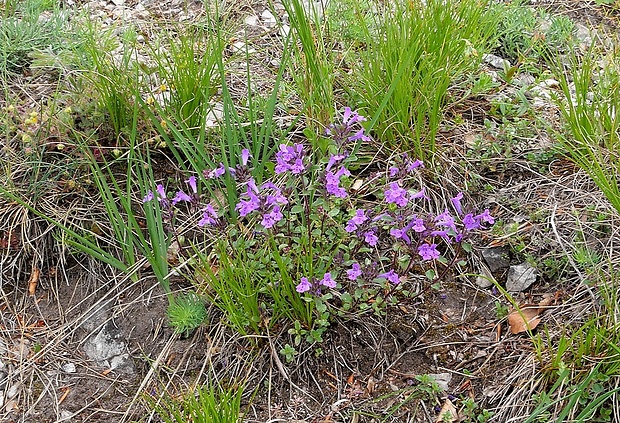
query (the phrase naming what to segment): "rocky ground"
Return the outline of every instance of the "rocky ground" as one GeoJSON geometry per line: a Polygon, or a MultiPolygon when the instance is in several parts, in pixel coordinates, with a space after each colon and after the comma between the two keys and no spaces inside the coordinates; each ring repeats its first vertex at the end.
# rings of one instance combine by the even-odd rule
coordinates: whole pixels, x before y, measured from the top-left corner
{"type": "MultiPolygon", "coordinates": [[[[484,186],[489,194],[479,195],[480,206],[489,207],[509,231],[492,231],[477,239],[470,263],[473,275],[447,279],[438,290],[427,290],[424,278],[408,281],[419,296],[386,309],[385,314],[359,313],[336,318],[326,335],[319,357],[310,346],[291,363],[284,363],[278,352],[289,339],[284,327],[280,336],[259,342],[257,347],[222,324],[217,310],[209,309],[210,323],[183,340],[168,327],[165,316],[167,300],[154,278],[145,277],[134,283],[95,260],[72,255],[53,237],[51,224],[2,199],[4,223],[0,227],[0,417],[5,422],[100,422],[159,421],[145,409],[142,397],[168,390],[173,396],[191,388],[207,375],[220,380],[247,379],[244,400],[246,422],[413,422],[434,421],[449,399],[460,407],[463,398],[473,398],[480,407],[495,412],[494,422],[521,421],[531,407],[542,362],[533,351],[530,339],[501,311],[511,305],[489,280],[494,279],[520,304],[531,304],[532,318],[542,321],[551,340],[596,307],[590,287],[582,283],[584,270],[570,258],[575,231],[588,234],[587,242],[602,255],[619,253],[612,248],[618,238],[619,218],[586,175],[565,159],[555,156],[548,160],[541,156],[553,142],[546,130],[534,131],[508,145],[484,125],[494,98],[481,98],[454,112],[465,119],[464,125],[450,125],[441,135],[443,173],[431,188],[437,192],[457,179],[484,186]],[[421,395],[419,375],[431,375],[440,389],[432,395],[421,395]],[[523,251],[537,260],[533,263],[514,251],[523,251]],[[468,172],[476,168],[476,179],[468,172]]],[[[151,20],[192,21],[204,14],[204,3],[189,1],[95,1],[86,3],[67,0],[69,13],[85,13],[109,25],[131,23],[143,29],[141,37],[148,37],[151,20]]],[[[288,29],[276,27],[284,12],[282,6],[243,2],[224,5],[241,23],[238,36],[231,40],[230,49],[243,49],[247,33],[263,64],[276,60],[278,48],[265,48],[279,42],[288,29]]],[[[558,118],[549,93],[558,87],[555,80],[539,81],[525,73],[518,76],[520,86],[525,86],[535,115],[550,121],[558,118]]],[[[578,31],[585,45],[598,35],[587,26],[590,20],[613,29],[614,19],[595,7],[548,3],[549,7],[580,19],[578,31]]],[[[51,93],[45,75],[24,75],[14,87],[30,108],[42,107],[51,93]]],[[[504,57],[488,56],[485,63],[491,75],[505,69],[504,57]]],[[[55,203],[50,196],[42,205],[56,215],[63,203],[55,203]]],[[[87,216],[93,209],[71,209],[65,204],[65,211],[87,216]]],[[[511,97],[510,87],[493,95],[511,97]]],[[[53,186],[48,190],[56,195],[63,187],[53,186]]],[[[178,282],[174,290],[189,288],[178,282]]]]}

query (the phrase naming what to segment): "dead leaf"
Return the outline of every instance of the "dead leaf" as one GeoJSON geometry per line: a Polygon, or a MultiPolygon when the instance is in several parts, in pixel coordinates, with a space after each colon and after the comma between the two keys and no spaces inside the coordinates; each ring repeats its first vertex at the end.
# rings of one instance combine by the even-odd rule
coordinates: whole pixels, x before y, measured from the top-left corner
{"type": "Polygon", "coordinates": [[[435,421],[437,423],[454,422],[458,422],[460,421],[457,410],[453,403],[447,397],[435,421]]]}
{"type": "Polygon", "coordinates": [[[363,184],[364,184],[364,180],[362,179],[356,179],[351,186],[351,190],[354,192],[359,191],[363,184]]]}
{"type": "Polygon", "coordinates": [[[518,334],[529,330],[533,330],[541,321],[540,316],[542,309],[537,305],[527,304],[519,307],[519,310],[513,310],[508,316],[508,323],[512,334],[518,334]]]}
{"type": "Polygon", "coordinates": [[[519,306],[519,310],[513,310],[508,316],[508,322],[512,334],[516,334],[532,330],[539,324],[541,320],[540,315],[547,307],[553,303],[555,297],[544,294],[542,300],[537,304],[526,304],[519,306]]]}
{"type": "Polygon", "coordinates": [[[38,283],[40,276],[40,269],[36,267],[34,267],[28,283],[28,291],[30,296],[34,296],[35,294],[38,283]]]}

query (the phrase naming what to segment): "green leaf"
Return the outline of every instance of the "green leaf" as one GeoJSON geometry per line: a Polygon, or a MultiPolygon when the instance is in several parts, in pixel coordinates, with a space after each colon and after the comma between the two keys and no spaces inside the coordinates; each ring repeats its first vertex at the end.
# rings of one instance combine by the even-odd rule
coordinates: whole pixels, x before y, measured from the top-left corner
{"type": "Polygon", "coordinates": [[[432,269],[430,269],[425,272],[425,275],[428,280],[434,280],[436,277],[436,272],[432,269]]]}

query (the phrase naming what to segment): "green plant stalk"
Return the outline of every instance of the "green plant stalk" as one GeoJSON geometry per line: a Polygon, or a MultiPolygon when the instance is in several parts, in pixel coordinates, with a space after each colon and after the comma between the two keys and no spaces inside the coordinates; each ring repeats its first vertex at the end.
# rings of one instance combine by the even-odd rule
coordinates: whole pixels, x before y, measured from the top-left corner
{"type": "Polygon", "coordinates": [[[324,126],[331,122],[334,112],[334,90],[335,66],[330,47],[328,21],[321,22],[314,4],[310,3],[312,11],[308,12],[300,0],[288,0],[283,2],[295,39],[299,41],[301,48],[295,48],[296,43],[287,43],[292,47],[294,59],[294,67],[291,71],[300,95],[307,108],[307,125],[314,128],[316,124],[324,126]]]}
{"type": "Polygon", "coordinates": [[[165,423],[185,423],[189,421],[196,423],[238,423],[241,418],[241,403],[244,387],[238,386],[224,387],[220,384],[211,386],[197,387],[196,392],[192,390],[188,392],[180,399],[173,398],[164,392],[158,400],[145,395],[145,399],[150,408],[156,411],[165,423]]]}
{"type": "Polygon", "coordinates": [[[215,247],[218,261],[218,269],[217,273],[212,270],[208,257],[198,253],[201,266],[201,271],[208,282],[209,288],[213,290],[216,295],[207,292],[206,294],[214,305],[224,312],[231,326],[244,336],[261,334],[262,309],[259,297],[259,293],[263,291],[265,283],[264,279],[247,267],[252,262],[247,256],[243,245],[237,245],[233,253],[228,250],[226,243],[222,242],[215,247]]]}
{"type": "MultiPolygon", "coordinates": [[[[116,62],[110,55],[113,46],[102,44],[112,39],[109,35],[92,24],[86,37],[87,41],[83,46],[93,65],[94,69],[86,74],[88,79],[99,96],[99,104],[107,111],[113,131],[117,137],[127,128],[131,128],[132,120],[132,113],[135,108],[134,94],[138,91],[138,69],[131,70],[131,58],[134,53],[134,46],[130,45],[126,47],[120,60],[116,62]]],[[[131,41],[125,37],[128,45],[131,41]]]]}
{"type": "Polygon", "coordinates": [[[592,48],[581,61],[573,55],[569,67],[556,67],[554,70],[564,94],[564,99],[557,98],[556,102],[567,125],[569,136],[559,133],[560,141],[572,160],[580,167],[584,169],[601,190],[616,210],[620,213],[620,189],[618,177],[620,173],[620,117],[617,112],[620,108],[620,70],[618,63],[612,63],[598,74],[598,62],[592,48]],[[575,90],[573,97],[570,83],[572,79],[575,90]],[[599,83],[593,83],[596,77],[599,83]]]}
{"type": "Polygon", "coordinates": [[[412,2],[400,1],[386,5],[377,3],[380,12],[376,13],[374,25],[364,24],[367,49],[361,56],[363,66],[355,67],[351,82],[354,90],[360,94],[364,102],[363,108],[375,111],[370,126],[379,137],[386,140],[393,147],[404,144],[406,148],[412,148],[418,157],[425,160],[431,160],[436,149],[435,138],[440,125],[449,87],[467,80],[471,80],[471,73],[475,71],[483,51],[489,50],[494,41],[498,15],[493,7],[477,0],[449,1],[432,0],[427,2],[417,1],[412,2]]]}

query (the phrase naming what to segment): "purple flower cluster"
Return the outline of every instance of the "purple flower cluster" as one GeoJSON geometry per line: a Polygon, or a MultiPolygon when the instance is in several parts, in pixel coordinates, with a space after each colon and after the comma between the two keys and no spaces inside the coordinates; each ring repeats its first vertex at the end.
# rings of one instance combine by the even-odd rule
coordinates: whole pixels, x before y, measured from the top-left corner
{"type": "Polygon", "coordinates": [[[342,122],[337,124],[331,124],[325,131],[326,135],[330,137],[335,143],[338,148],[342,147],[348,143],[353,143],[358,141],[362,141],[366,142],[372,140],[364,132],[364,128],[358,129],[361,122],[366,121],[365,117],[354,111],[349,107],[345,107],[342,122]]]}
{"type": "MultiPolygon", "coordinates": [[[[408,247],[417,250],[418,255],[424,260],[436,260],[441,256],[437,248],[438,244],[426,241],[438,237],[449,243],[461,242],[468,233],[476,229],[484,229],[487,225],[492,225],[494,220],[488,209],[477,215],[470,213],[464,214],[461,202],[463,194],[459,192],[451,201],[457,213],[456,218],[447,209],[435,216],[421,217],[402,207],[407,204],[403,199],[404,195],[397,183],[393,182],[385,193],[385,199],[388,204],[393,203],[400,207],[388,215],[393,225],[389,234],[395,239],[403,243],[408,247]]],[[[412,195],[408,198],[425,198],[423,190],[412,195]]]]}
{"type": "Polygon", "coordinates": [[[291,171],[292,174],[300,174],[304,172],[305,168],[303,161],[304,153],[303,144],[294,144],[292,147],[285,144],[280,144],[278,152],[276,154],[276,160],[275,173],[279,174],[291,171]]]}
{"type": "MultiPolygon", "coordinates": [[[[406,269],[395,267],[403,250],[411,259],[411,264],[440,259],[442,245],[462,242],[472,231],[486,228],[495,222],[488,209],[478,214],[464,208],[462,202],[464,195],[460,193],[450,200],[454,211],[447,209],[434,216],[418,210],[419,200],[428,199],[424,188],[415,191],[408,184],[412,174],[425,167],[423,163],[402,154],[391,162],[386,173],[379,173],[379,177],[386,181],[382,199],[375,208],[356,208],[342,229],[356,240],[348,244],[347,257],[333,258],[331,272],[324,273],[323,278],[301,277],[296,292],[320,296],[325,289],[336,289],[341,277],[351,283],[365,283],[376,280],[384,280],[395,286],[405,279],[411,267],[406,269]],[[392,268],[381,268],[387,257],[370,264],[368,255],[381,254],[389,239],[399,247],[390,251],[392,268]],[[349,268],[344,268],[344,263],[359,259],[365,255],[366,266],[354,261],[349,268]]],[[[241,218],[255,218],[264,229],[272,229],[271,234],[287,230],[288,226],[281,223],[285,213],[314,212],[318,204],[334,203],[337,216],[343,203],[329,197],[348,198],[346,177],[351,176],[346,163],[352,159],[349,152],[350,143],[371,141],[361,125],[366,119],[347,106],[341,122],[330,125],[324,133],[333,140],[326,166],[318,178],[306,174],[317,167],[305,162],[307,155],[302,144],[280,144],[274,158],[278,186],[272,179],[259,185],[253,177],[249,167],[250,151],[243,149],[238,165],[229,169],[221,162],[218,167],[202,172],[206,179],[213,180],[226,175],[233,178],[240,193],[235,209],[241,218]],[[309,190],[317,190],[326,195],[313,204],[309,190]],[[289,181],[296,176],[301,182],[297,185],[289,181]],[[289,180],[280,186],[280,180],[289,180]],[[307,181],[315,181],[309,187],[307,181]],[[290,196],[296,188],[296,196],[290,196]],[[297,200],[304,203],[292,204],[297,200]]],[[[186,182],[189,187],[188,193],[180,190],[169,200],[162,185],[157,185],[155,192],[150,192],[143,198],[144,203],[157,199],[171,220],[174,205],[185,202],[198,207],[200,198],[196,177],[192,176],[186,182]]],[[[223,220],[210,203],[199,209],[202,213],[197,225],[203,228],[223,224],[223,220]]],[[[307,234],[312,234],[320,228],[308,218],[307,234]]],[[[334,220],[321,222],[320,230],[331,224],[334,220]]],[[[312,213],[325,216],[329,213],[312,213]]],[[[295,239],[290,233],[287,239],[295,239]]],[[[342,226],[335,229],[341,232],[342,226]]]]}
{"type": "Polygon", "coordinates": [[[343,166],[335,173],[328,169],[325,173],[325,186],[327,193],[336,197],[342,198],[346,198],[347,194],[345,189],[340,186],[342,176],[351,176],[350,172],[343,166]]]}
{"type": "Polygon", "coordinates": [[[281,206],[288,204],[288,200],[283,194],[281,189],[271,182],[267,182],[258,188],[253,178],[250,178],[247,184],[246,192],[241,197],[235,208],[241,217],[247,216],[255,211],[259,211],[262,217],[261,224],[264,228],[269,229],[276,225],[283,217],[281,206]]]}
{"type": "Polygon", "coordinates": [[[324,276],[320,281],[315,278],[311,281],[306,277],[302,277],[300,283],[296,287],[296,291],[299,293],[304,293],[310,291],[320,296],[321,287],[332,288],[330,289],[336,288],[337,285],[335,280],[332,279],[331,273],[324,273],[324,276]]]}

